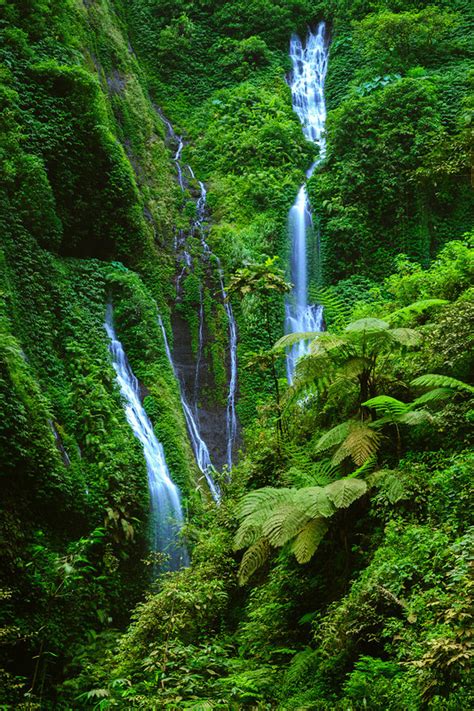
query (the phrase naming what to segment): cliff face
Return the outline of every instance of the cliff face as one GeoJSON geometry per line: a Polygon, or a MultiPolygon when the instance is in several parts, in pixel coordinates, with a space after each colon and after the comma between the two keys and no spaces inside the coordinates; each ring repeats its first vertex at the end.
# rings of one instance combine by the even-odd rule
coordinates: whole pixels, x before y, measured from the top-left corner
{"type": "Polygon", "coordinates": [[[173,236],[178,214],[179,197],[163,124],[152,105],[124,26],[110,2],[78,3],[14,3],[4,3],[1,103],[1,369],[2,415],[0,440],[4,516],[2,520],[2,574],[14,603],[9,617],[20,621],[20,627],[11,631],[5,651],[6,659],[21,648],[18,671],[31,678],[35,668],[31,659],[47,638],[52,650],[65,649],[87,619],[96,617],[97,595],[103,602],[103,615],[119,620],[148,581],[148,569],[140,562],[146,554],[148,507],[147,475],[141,449],[126,421],[111,365],[104,325],[107,301],[113,300],[117,329],[146,396],[144,400],[166,452],[168,464],[191,509],[200,503],[194,494],[196,469],[187,437],[178,388],[167,359],[157,319],[157,307],[169,325],[169,304],[174,300],[173,236]],[[65,587],[78,575],[75,597],[85,616],[65,613],[63,599],[55,606],[62,568],[68,560],[75,570],[65,587]],[[35,614],[48,615],[54,605],[46,630],[24,638],[35,614]],[[73,562],[81,549],[93,568],[81,574],[73,562]],[[19,602],[35,598],[35,611],[19,602]]]}
{"type": "MultiPolygon", "coordinates": [[[[226,297],[231,275],[244,265],[267,264],[276,256],[284,272],[290,266],[287,215],[317,151],[306,139],[290,102],[288,45],[291,35],[326,19],[330,44],[326,92],[328,112],[325,159],[307,183],[314,228],[308,237],[308,293],[311,301],[324,300],[329,328],[341,303],[347,312],[360,299],[374,303],[379,317],[394,292],[397,309],[432,295],[416,262],[426,267],[448,239],[459,240],[472,223],[473,201],[468,177],[472,117],[469,3],[459,0],[436,3],[311,0],[163,1],[159,0],[3,0],[0,9],[0,464],[2,497],[0,578],[5,581],[6,612],[0,655],[0,683],[11,706],[19,703],[18,684],[31,688],[40,705],[46,688],[53,708],[55,691],[87,630],[92,639],[88,660],[111,648],[112,628],[126,626],[130,609],[147,588],[158,561],[149,559],[149,493],[143,452],[126,419],[104,328],[106,304],[113,302],[115,325],[172,478],[181,491],[191,549],[196,543],[196,567],[186,571],[177,587],[183,606],[183,640],[202,638],[199,627],[237,624],[226,606],[234,592],[230,532],[235,527],[236,499],[248,486],[292,485],[313,472],[313,428],[324,431],[344,397],[323,411],[321,421],[303,410],[285,421],[286,445],[272,433],[280,406],[273,401],[274,381],[266,352],[284,331],[284,296],[275,290],[265,302],[257,291],[226,297]],[[228,507],[208,513],[209,488],[196,462],[183,411],[182,395],[191,406],[212,461],[219,469],[228,461],[230,404],[235,395],[239,432],[230,445],[234,460],[244,440],[251,453],[230,485],[215,475],[229,492],[228,507]],[[238,383],[231,394],[232,368],[238,355],[238,383]],[[172,354],[171,364],[158,317],[164,322],[172,354]],[[381,286],[383,279],[397,266],[401,275],[381,286]],[[232,339],[232,323],[238,333],[238,346],[232,339]]],[[[294,569],[277,568],[267,588],[245,603],[248,619],[280,613],[289,588],[298,601],[288,618],[293,628],[310,603],[297,597],[294,569]]],[[[468,287],[467,255],[452,246],[441,260],[433,297],[455,299],[461,294],[444,273],[457,260],[453,278],[468,287]]],[[[162,597],[143,607],[139,625],[162,646],[174,619],[165,588],[162,597]]],[[[141,639],[135,654],[133,626],[124,647],[136,667],[146,655],[141,639]]],[[[293,636],[282,634],[275,644],[277,661],[292,650],[293,636]]],[[[253,650],[252,620],[234,643],[253,650]]],[[[267,696],[249,681],[251,703],[267,696]]],[[[283,358],[274,367],[284,389],[285,366],[283,358]]],[[[263,680],[274,661],[269,654],[260,673],[263,680]]],[[[317,570],[313,589],[324,588],[317,570]]],[[[237,700],[246,699],[244,681],[237,700]]],[[[468,368],[453,375],[467,379],[468,368]]]]}

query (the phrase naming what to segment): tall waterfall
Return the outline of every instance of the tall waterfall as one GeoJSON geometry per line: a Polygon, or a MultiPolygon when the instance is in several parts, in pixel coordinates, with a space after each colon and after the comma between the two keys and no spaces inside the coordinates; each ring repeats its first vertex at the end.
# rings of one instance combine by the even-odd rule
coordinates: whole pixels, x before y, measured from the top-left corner
{"type": "Polygon", "coordinates": [[[226,415],[227,463],[229,470],[232,468],[234,447],[236,442],[238,429],[236,412],[235,408],[237,388],[237,329],[231,303],[228,299],[227,293],[224,282],[224,274],[220,260],[211,250],[205,238],[205,231],[203,227],[203,223],[206,206],[206,190],[203,183],[199,182],[201,193],[200,199],[197,206],[198,210],[198,224],[201,236],[201,242],[204,254],[210,259],[214,259],[216,263],[219,280],[221,295],[228,322],[229,336],[230,366],[230,374],[227,399],[226,415]]]}
{"type": "Polygon", "coordinates": [[[153,427],[141,403],[140,397],[139,384],[131,369],[122,345],[117,338],[113,323],[113,307],[109,303],[106,314],[105,329],[110,340],[110,350],[112,357],[112,362],[123,399],[126,418],[135,436],[142,445],[147,469],[151,508],[150,525],[151,546],[153,551],[165,553],[168,557],[168,561],[163,567],[168,570],[176,570],[189,562],[187,550],[179,540],[179,533],[184,521],[179,491],[171,479],[162,445],[158,440],[154,432],[153,427]]]}
{"type": "MultiPolygon", "coordinates": [[[[236,414],[237,382],[237,328],[231,304],[228,300],[224,279],[224,274],[220,260],[211,250],[206,240],[207,228],[205,222],[207,206],[207,195],[204,183],[197,180],[200,190],[200,195],[196,202],[196,214],[189,233],[199,237],[203,250],[202,256],[209,264],[212,260],[216,266],[221,296],[228,323],[229,343],[229,376],[226,411],[226,461],[229,471],[232,467],[238,432],[238,423],[236,414]]],[[[209,453],[200,431],[198,406],[199,374],[202,359],[204,342],[204,313],[203,292],[201,284],[200,294],[199,323],[198,333],[199,339],[194,382],[194,409],[187,403],[189,410],[193,417],[194,426],[192,431],[187,417],[189,433],[199,468],[205,473],[211,471],[208,466],[205,470],[201,466],[206,464],[202,457],[203,452],[209,453]]],[[[178,182],[182,191],[189,187],[189,177],[195,181],[196,177],[191,166],[182,162],[183,138],[175,132],[171,123],[159,109],[155,107],[166,127],[168,137],[177,146],[173,158],[177,172],[178,182]]],[[[175,242],[175,251],[181,268],[177,278],[176,286],[178,297],[181,289],[181,283],[187,271],[193,268],[193,259],[188,250],[186,232],[181,229],[175,242]]],[[[217,489],[211,488],[211,493],[216,500],[217,489]]],[[[183,408],[186,415],[186,409],[183,403],[183,408]]]]}
{"type": "MultiPolygon", "coordinates": [[[[290,80],[293,108],[301,122],[304,134],[308,140],[319,145],[319,157],[306,173],[309,179],[315,168],[325,158],[326,144],[324,134],[326,115],[324,88],[328,59],[328,46],[325,23],[321,21],[315,33],[309,31],[304,46],[299,36],[293,35],[290,44],[290,57],[292,61],[293,69],[290,80]]],[[[308,288],[307,237],[312,225],[311,211],[305,182],[301,187],[295,202],[290,211],[288,220],[291,245],[291,261],[290,266],[291,280],[294,285],[293,291],[287,301],[285,327],[286,333],[319,332],[323,327],[323,306],[308,303],[308,288]]],[[[287,373],[289,382],[292,382],[296,361],[308,351],[308,343],[302,340],[289,350],[287,358],[287,373]]]]}
{"type": "Polygon", "coordinates": [[[158,315],[158,322],[162,332],[167,357],[174,374],[180,386],[180,394],[182,406],[193,450],[198,467],[205,477],[213,499],[218,502],[220,499],[220,491],[213,479],[212,475],[213,467],[208,448],[200,434],[198,423],[196,417],[185,396],[172,356],[163,322],[160,315],[158,315]]]}

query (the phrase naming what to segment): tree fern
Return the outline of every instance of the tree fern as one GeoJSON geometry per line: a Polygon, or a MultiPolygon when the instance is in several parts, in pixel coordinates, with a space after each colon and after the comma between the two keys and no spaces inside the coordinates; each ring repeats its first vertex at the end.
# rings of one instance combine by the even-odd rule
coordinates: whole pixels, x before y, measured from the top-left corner
{"type": "Polygon", "coordinates": [[[315,519],[308,522],[304,528],[300,531],[293,542],[291,549],[299,563],[302,564],[309,562],[317,549],[328,528],[327,525],[323,519],[315,519]]]}
{"type": "Polygon", "coordinates": [[[349,433],[351,424],[352,422],[348,421],[335,426],[319,438],[314,451],[316,454],[327,450],[343,442],[349,433]]]}
{"type": "Polygon", "coordinates": [[[310,519],[310,517],[303,508],[290,504],[280,507],[269,516],[263,525],[262,530],[264,537],[267,538],[271,545],[275,547],[281,547],[288,541],[296,536],[310,519]]]}
{"type": "Polygon", "coordinates": [[[268,487],[252,491],[243,498],[238,508],[237,513],[238,517],[242,519],[250,515],[256,510],[259,512],[271,512],[278,505],[287,502],[290,494],[291,490],[287,488],[277,488],[268,487]]]}
{"type": "Polygon", "coordinates": [[[279,548],[292,541],[292,549],[299,562],[307,562],[313,554],[326,530],[326,522],[339,508],[346,508],[354,501],[366,493],[367,485],[365,481],[354,478],[345,478],[331,483],[323,487],[305,487],[301,489],[274,489],[268,488],[252,492],[243,499],[239,515],[243,517],[234,541],[234,549],[249,546],[242,559],[239,576],[239,580],[243,583],[264,563],[273,548],[279,548]],[[256,508],[259,504],[263,504],[263,508],[256,508]]]}
{"type": "Polygon", "coordinates": [[[385,319],[390,323],[406,321],[415,316],[421,315],[423,313],[428,310],[448,304],[449,302],[443,299],[428,299],[426,300],[421,300],[413,303],[403,308],[397,310],[389,314],[385,319]]]}
{"type": "Polygon", "coordinates": [[[253,574],[266,562],[271,552],[271,547],[269,543],[265,538],[262,538],[251,546],[244,554],[240,565],[239,574],[239,584],[244,585],[253,574]]]}
{"type": "Polygon", "coordinates": [[[417,388],[429,389],[440,388],[446,388],[456,392],[474,395],[474,387],[457,379],[447,376],[436,374],[426,374],[417,378],[411,382],[411,386],[417,388]]]}
{"type": "Polygon", "coordinates": [[[334,482],[326,487],[325,488],[328,496],[336,508],[347,508],[356,500],[363,496],[367,491],[367,484],[365,481],[358,479],[345,478],[334,482]]]}
{"type": "Polygon", "coordinates": [[[328,518],[334,513],[335,507],[329,498],[325,487],[305,487],[295,493],[295,505],[300,506],[305,512],[309,516],[313,518],[320,517],[328,518]]]}

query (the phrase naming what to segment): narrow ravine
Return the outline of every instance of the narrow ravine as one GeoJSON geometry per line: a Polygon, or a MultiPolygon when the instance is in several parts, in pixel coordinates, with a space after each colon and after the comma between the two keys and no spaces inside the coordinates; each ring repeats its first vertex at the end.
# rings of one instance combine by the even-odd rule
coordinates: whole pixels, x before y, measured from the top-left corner
{"type": "Polygon", "coordinates": [[[172,480],[167,464],[163,447],[155,435],[152,425],[141,403],[139,383],[132,371],[121,342],[117,338],[113,321],[113,307],[109,304],[106,312],[105,329],[110,340],[110,349],[113,365],[122,396],[126,418],[135,436],[142,445],[147,469],[151,513],[150,518],[150,547],[152,552],[164,553],[167,558],[163,565],[155,566],[155,573],[165,570],[176,570],[189,563],[188,553],[179,536],[184,519],[179,489],[172,480]]]}
{"type": "MultiPolygon", "coordinates": [[[[309,31],[305,43],[296,35],[292,36],[290,44],[290,56],[293,67],[290,79],[293,108],[301,122],[306,138],[319,146],[319,156],[307,172],[308,179],[325,156],[326,148],[325,131],[326,111],[324,88],[328,62],[328,42],[326,24],[322,21],[315,32],[309,31]]],[[[312,227],[312,218],[306,183],[300,189],[288,216],[289,234],[291,246],[290,267],[290,279],[294,286],[286,305],[285,332],[290,333],[320,332],[323,327],[323,306],[310,303],[308,293],[308,235],[312,227]]],[[[290,348],[287,357],[287,377],[291,384],[297,360],[307,352],[308,346],[307,342],[301,341],[290,348]]]]}

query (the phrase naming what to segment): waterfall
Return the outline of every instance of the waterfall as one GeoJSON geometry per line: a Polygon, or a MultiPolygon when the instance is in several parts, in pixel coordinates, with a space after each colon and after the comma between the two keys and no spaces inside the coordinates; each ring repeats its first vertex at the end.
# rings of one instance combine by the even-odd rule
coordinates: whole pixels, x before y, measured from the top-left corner
{"type": "Polygon", "coordinates": [[[235,406],[237,389],[237,329],[232,307],[227,295],[224,282],[224,276],[222,266],[220,260],[211,250],[205,238],[205,232],[202,225],[202,221],[204,217],[206,204],[206,190],[204,184],[200,181],[201,197],[198,203],[198,214],[199,226],[201,234],[201,242],[204,254],[209,260],[214,259],[216,264],[222,300],[228,323],[229,335],[230,369],[230,375],[228,389],[226,413],[226,436],[227,444],[226,448],[227,458],[227,464],[230,471],[232,467],[234,447],[236,443],[238,430],[235,406]]]}
{"type": "MultiPolygon", "coordinates": [[[[237,394],[237,329],[232,307],[227,297],[222,266],[220,260],[211,250],[206,241],[206,231],[205,220],[207,204],[207,195],[204,183],[198,180],[200,195],[196,202],[196,216],[192,223],[190,233],[199,235],[203,249],[203,257],[210,262],[212,260],[216,264],[221,296],[228,323],[230,367],[226,411],[226,461],[229,471],[232,467],[234,450],[236,445],[238,430],[238,424],[235,407],[237,394]]],[[[198,334],[199,340],[194,385],[194,401],[193,428],[188,424],[191,440],[199,467],[208,479],[209,467],[202,468],[196,451],[203,452],[202,444],[209,455],[208,449],[200,434],[197,406],[199,378],[204,342],[204,312],[202,285],[200,291],[199,322],[198,334]],[[197,436],[197,440],[193,440],[193,431],[197,436]]],[[[168,138],[177,146],[173,158],[177,172],[178,182],[182,191],[190,186],[186,174],[193,180],[197,180],[193,170],[189,164],[183,165],[181,159],[184,142],[183,137],[176,134],[171,123],[158,107],[154,107],[165,125],[168,138]]],[[[180,296],[181,283],[187,271],[192,268],[193,261],[186,244],[186,234],[182,229],[175,240],[175,251],[179,261],[182,265],[176,281],[177,298],[180,296]]],[[[187,402],[188,411],[192,414],[192,410],[187,402]]],[[[183,403],[183,409],[186,415],[186,408],[183,403]]]]}
{"type": "Polygon", "coordinates": [[[220,492],[218,487],[214,481],[212,476],[213,466],[207,445],[201,437],[197,419],[186,399],[172,356],[163,322],[161,317],[158,313],[158,321],[163,337],[166,353],[171,367],[180,387],[180,394],[182,406],[193,450],[198,467],[205,477],[210,491],[213,498],[216,502],[220,502],[220,492]]]}
{"type": "MultiPolygon", "coordinates": [[[[290,56],[293,67],[290,82],[293,109],[298,116],[303,127],[304,134],[308,140],[319,146],[319,157],[306,173],[309,179],[317,166],[324,158],[326,151],[326,143],[324,133],[326,117],[324,90],[328,59],[328,48],[325,23],[321,21],[315,33],[309,32],[304,46],[299,36],[293,35],[290,44],[290,56]]],[[[308,303],[308,293],[307,236],[312,226],[312,219],[306,184],[303,184],[290,211],[288,221],[291,249],[290,272],[294,287],[286,305],[285,333],[320,332],[323,328],[323,307],[308,303]]],[[[287,357],[287,373],[289,382],[292,383],[296,362],[300,357],[308,352],[308,342],[302,341],[290,348],[287,357]]]]}
{"type": "Polygon", "coordinates": [[[110,350],[112,357],[112,363],[123,400],[126,418],[135,436],[142,445],[147,469],[151,511],[150,523],[151,546],[153,551],[164,553],[168,556],[168,561],[163,567],[168,570],[176,570],[189,563],[188,553],[185,547],[179,540],[179,533],[184,520],[179,491],[171,479],[166,461],[163,447],[156,437],[151,423],[141,403],[139,384],[131,369],[122,345],[117,338],[113,323],[113,309],[110,303],[107,307],[104,327],[110,340],[110,350]]]}

